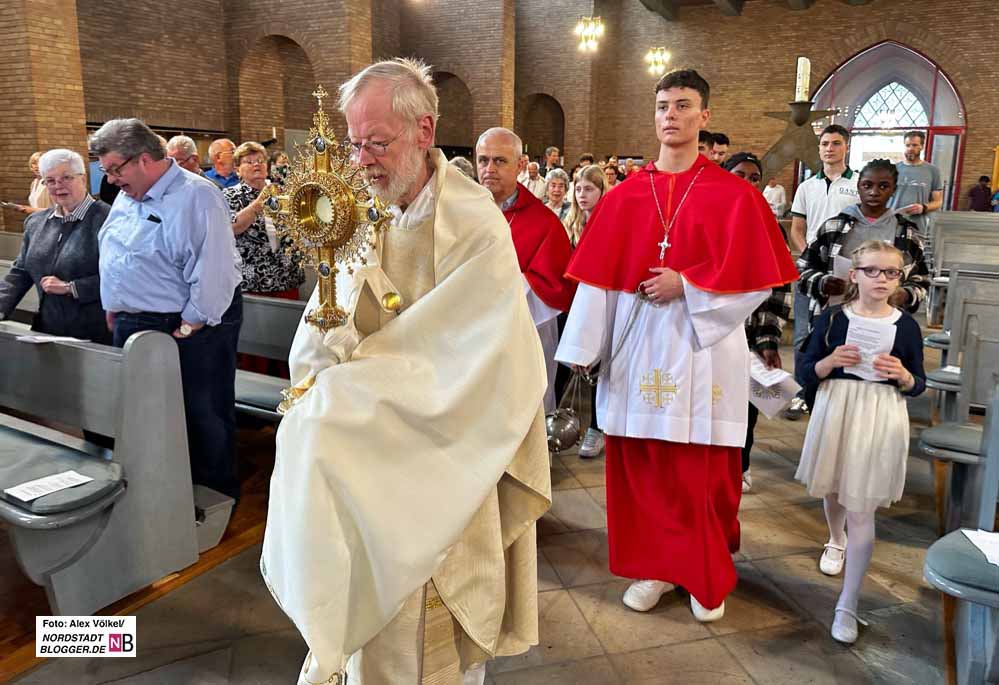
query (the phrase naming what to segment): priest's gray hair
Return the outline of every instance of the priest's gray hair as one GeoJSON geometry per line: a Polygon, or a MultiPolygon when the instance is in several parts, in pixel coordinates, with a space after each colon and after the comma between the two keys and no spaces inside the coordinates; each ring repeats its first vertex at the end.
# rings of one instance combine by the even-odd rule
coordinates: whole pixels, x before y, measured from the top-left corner
{"type": "Polygon", "coordinates": [[[137,118],[111,119],[89,137],[88,141],[90,153],[98,157],[114,152],[127,159],[146,153],[154,160],[162,160],[165,156],[165,150],[159,138],[147,125],[137,118]]]}
{"type": "Polygon", "coordinates": [[[373,64],[361,71],[339,87],[339,111],[345,113],[350,104],[367,86],[378,81],[387,82],[392,87],[392,111],[405,120],[413,122],[426,115],[431,115],[436,123],[439,116],[437,91],[432,79],[432,68],[421,60],[412,58],[397,58],[373,64]]]}
{"type": "Polygon", "coordinates": [[[493,127],[483,132],[479,137],[476,143],[476,150],[480,147],[487,138],[494,136],[506,137],[513,150],[514,159],[519,161],[523,154],[523,143],[521,139],[517,134],[510,130],[502,127],[493,127]]]}
{"type": "Polygon", "coordinates": [[[77,174],[81,174],[86,172],[85,162],[80,154],[72,150],[66,149],[51,149],[42,154],[39,160],[39,171],[42,176],[45,176],[47,172],[63,164],[68,164],[73,173],[77,174]]]}
{"type": "Polygon", "coordinates": [[[187,135],[177,135],[170,138],[166,145],[166,149],[168,154],[173,151],[179,152],[188,158],[199,153],[195,141],[187,135]]]}

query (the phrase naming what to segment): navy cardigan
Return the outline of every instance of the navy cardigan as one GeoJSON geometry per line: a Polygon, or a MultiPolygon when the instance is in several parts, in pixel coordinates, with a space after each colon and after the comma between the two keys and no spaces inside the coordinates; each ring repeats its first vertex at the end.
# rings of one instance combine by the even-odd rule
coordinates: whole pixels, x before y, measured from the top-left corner
{"type": "MultiPolygon", "coordinates": [[[[845,372],[842,367],[834,369],[825,379],[818,379],[815,370],[816,364],[830,354],[837,347],[846,343],[849,319],[840,306],[826,308],[815,321],[814,328],[808,339],[803,354],[801,376],[807,388],[816,388],[822,380],[833,379],[845,379],[870,382],[845,372]]],[[[925,390],[925,373],[923,363],[923,335],[918,323],[907,312],[902,312],[900,317],[894,324],[897,330],[891,354],[900,359],[907,370],[913,375],[916,384],[904,395],[917,396],[925,390]]],[[[894,380],[872,381],[898,386],[894,380]]]]}

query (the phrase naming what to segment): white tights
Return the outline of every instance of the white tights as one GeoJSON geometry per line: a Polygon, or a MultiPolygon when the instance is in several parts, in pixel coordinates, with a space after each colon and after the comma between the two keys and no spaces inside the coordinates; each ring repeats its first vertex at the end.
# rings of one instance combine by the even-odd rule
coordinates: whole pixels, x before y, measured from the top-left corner
{"type": "Polygon", "coordinates": [[[830,533],[830,543],[842,546],[846,540],[846,555],[843,587],[837,605],[837,609],[842,608],[856,613],[862,583],[871,560],[875,536],[875,512],[849,512],[837,502],[837,494],[829,494],[824,497],[824,506],[830,533]],[[847,529],[849,533],[848,540],[846,535],[847,529]]]}

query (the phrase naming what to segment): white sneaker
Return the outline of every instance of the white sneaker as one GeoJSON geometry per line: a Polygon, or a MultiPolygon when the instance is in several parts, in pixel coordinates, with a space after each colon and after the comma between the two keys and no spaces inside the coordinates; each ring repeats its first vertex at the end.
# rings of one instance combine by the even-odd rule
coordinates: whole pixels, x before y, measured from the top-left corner
{"type": "Polygon", "coordinates": [[[799,420],[804,414],[808,413],[808,408],[804,400],[799,397],[794,397],[784,413],[784,418],[793,421],[799,420]]]}
{"type": "Polygon", "coordinates": [[[819,561],[819,568],[822,573],[829,576],[837,576],[842,572],[845,559],[845,548],[831,543],[824,544],[824,550],[819,561]]]}
{"type": "Polygon", "coordinates": [[[632,583],[625,592],[622,599],[624,604],[635,611],[646,612],[654,608],[660,600],[664,593],[674,590],[674,585],[662,581],[652,580],[639,580],[632,583]]]}
{"type": "Polygon", "coordinates": [[[604,451],[605,445],[605,438],[603,432],[592,428],[588,428],[578,453],[581,458],[589,459],[598,457],[604,451]]]}
{"type": "Polygon", "coordinates": [[[836,640],[845,644],[853,644],[857,640],[859,631],[857,623],[867,626],[867,622],[859,618],[855,612],[845,608],[836,608],[834,620],[831,629],[831,636],[836,640]]]}
{"type": "Polygon", "coordinates": [[[748,468],[742,475],[742,492],[747,493],[751,491],[752,485],[752,481],[751,474],[748,468]]]}
{"type": "Polygon", "coordinates": [[[690,598],[691,609],[694,616],[698,621],[704,623],[718,621],[724,616],[725,608],[724,601],[717,608],[709,610],[699,603],[692,594],[690,598]]]}

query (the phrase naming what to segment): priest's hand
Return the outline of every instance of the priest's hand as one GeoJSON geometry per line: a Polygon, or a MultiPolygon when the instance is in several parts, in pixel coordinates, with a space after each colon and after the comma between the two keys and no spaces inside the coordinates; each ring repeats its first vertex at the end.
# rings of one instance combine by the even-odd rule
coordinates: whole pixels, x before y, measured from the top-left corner
{"type": "Polygon", "coordinates": [[[829,276],[823,281],[821,290],[823,295],[827,297],[843,295],[846,291],[847,284],[843,279],[833,276],[829,276]]]}
{"type": "Polygon", "coordinates": [[[671,269],[662,267],[657,267],[649,269],[657,276],[644,281],[640,285],[648,300],[658,305],[665,304],[683,295],[683,282],[679,273],[671,269]]]}
{"type": "Polygon", "coordinates": [[[782,369],[782,362],[778,351],[773,349],[764,349],[760,353],[764,363],[768,369],[782,369]]]}

